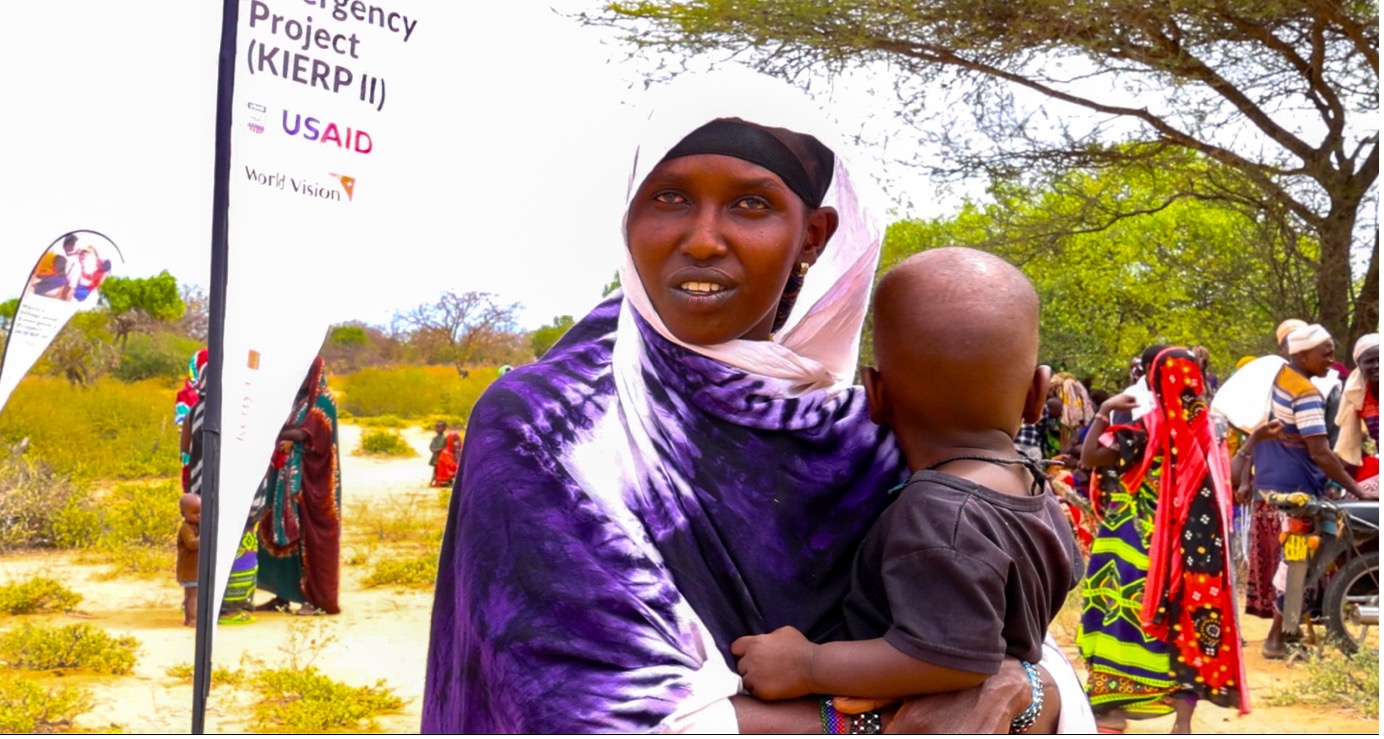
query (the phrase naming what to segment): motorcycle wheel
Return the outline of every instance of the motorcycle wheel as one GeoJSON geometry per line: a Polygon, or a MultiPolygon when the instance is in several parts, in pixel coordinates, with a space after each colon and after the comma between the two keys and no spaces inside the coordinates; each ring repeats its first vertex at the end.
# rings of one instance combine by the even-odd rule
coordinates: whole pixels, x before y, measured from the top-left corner
{"type": "Polygon", "coordinates": [[[1345,655],[1352,655],[1363,645],[1369,634],[1371,624],[1362,623],[1352,612],[1354,604],[1363,604],[1367,598],[1377,607],[1379,592],[1379,551],[1374,551],[1351,560],[1334,575],[1323,597],[1323,610],[1327,620],[1328,633],[1345,655]]]}

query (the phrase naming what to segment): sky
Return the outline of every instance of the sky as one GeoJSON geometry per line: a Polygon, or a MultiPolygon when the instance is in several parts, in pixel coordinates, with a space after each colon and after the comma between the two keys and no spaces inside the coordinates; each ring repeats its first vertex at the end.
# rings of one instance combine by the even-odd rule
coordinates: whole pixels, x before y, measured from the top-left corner
{"type": "MultiPolygon", "coordinates": [[[[392,199],[365,217],[351,245],[314,244],[332,260],[333,319],[387,324],[395,312],[435,299],[443,290],[481,290],[522,305],[520,326],[533,329],[564,313],[579,316],[594,306],[618,266],[624,192],[645,95],[642,69],[607,30],[583,27],[572,15],[597,4],[583,0],[516,0],[499,3],[392,0],[386,5],[421,19],[408,45],[411,65],[427,74],[394,84],[394,116],[409,119],[408,135],[377,143],[373,157],[404,173],[392,199]]],[[[221,3],[210,0],[49,0],[14,5],[0,29],[0,62],[8,69],[0,189],[0,297],[16,296],[42,248],[68,230],[91,229],[107,234],[127,259],[115,273],[145,277],[166,269],[182,282],[206,287],[209,277],[215,96],[221,3]]],[[[860,119],[843,125],[857,131],[876,109],[870,85],[841,84],[818,95],[826,107],[849,111],[860,119]]],[[[292,13],[297,2],[275,1],[292,13]]]]}

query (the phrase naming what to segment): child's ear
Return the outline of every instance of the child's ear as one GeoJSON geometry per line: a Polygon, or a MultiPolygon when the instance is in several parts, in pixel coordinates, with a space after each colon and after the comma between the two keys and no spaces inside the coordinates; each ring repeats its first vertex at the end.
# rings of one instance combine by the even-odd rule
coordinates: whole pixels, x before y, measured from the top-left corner
{"type": "Polygon", "coordinates": [[[882,379],[877,369],[872,367],[862,367],[862,381],[865,391],[870,420],[877,425],[883,426],[888,424],[889,410],[886,392],[882,379]]]}
{"type": "Polygon", "coordinates": [[[1041,419],[1043,410],[1047,400],[1049,383],[1051,375],[1051,368],[1045,365],[1041,365],[1036,368],[1026,397],[1023,415],[1024,422],[1031,424],[1041,419]]]}

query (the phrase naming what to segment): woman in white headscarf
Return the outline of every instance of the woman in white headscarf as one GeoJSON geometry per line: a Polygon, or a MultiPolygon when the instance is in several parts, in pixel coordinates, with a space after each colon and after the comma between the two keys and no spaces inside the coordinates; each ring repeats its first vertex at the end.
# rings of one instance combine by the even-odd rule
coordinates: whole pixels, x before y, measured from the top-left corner
{"type": "MultiPolygon", "coordinates": [[[[824,713],[815,699],[765,703],[743,694],[729,646],[737,637],[791,625],[817,640],[842,637],[841,606],[855,549],[906,472],[889,433],[869,422],[863,393],[851,384],[881,236],[861,194],[868,184],[850,172],[843,145],[803,94],[779,82],[738,71],[681,80],[667,90],[634,157],[621,260],[622,293],[595,308],[537,363],[507,372],[478,402],[471,417],[441,556],[423,711],[423,731],[455,733],[726,732],[818,732],[824,713]]],[[[1021,671],[997,676],[977,693],[949,699],[987,707],[983,716],[958,704],[905,704],[895,726],[928,729],[918,717],[977,719],[967,726],[932,724],[932,730],[1000,728],[1029,703],[1028,684],[1021,671]]],[[[1093,729],[1073,671],[1054,647],[1043,661],[1064,697],[1062,719],[1073,730],[1093,729]]]]}
{"type": "Polygon", "coordinates": [[[1366,434],[1373,441],[1377,451],[1379,436],[1378,418],[1379,370],[1379,333],[1371,333],[1358,338],[1352,353],[1355,367],[1346,381],[1336,420],[1340,432],[1333,450],[1351,469],[1359,482],[1378,475],[1378,456],[1365,455],[1363,451],[1366,434]]]}

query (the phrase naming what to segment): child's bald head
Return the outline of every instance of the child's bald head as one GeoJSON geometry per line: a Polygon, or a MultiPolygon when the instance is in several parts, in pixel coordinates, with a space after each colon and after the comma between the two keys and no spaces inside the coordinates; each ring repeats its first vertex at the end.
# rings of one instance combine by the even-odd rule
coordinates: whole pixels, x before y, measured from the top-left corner
{"type": "MultiPolygon", "coordinates": [[[[982,431],[998,428],[1011,436],[1016,433],[1034,384],[1038,350],[1038,296],[1031,282],[1015,267],[993,255],[967,248],[941,248],[914,255],[888,272],[876,291],[873,319],[874,349],[891,425],[922,424],[938,431],[982,431]]],[[[1039,409],[1043,391],[1039,389],[1039,409]]]]}
{"type": "Polygon", "coordinates": [[[201,498],[198,494],[188,493],[181,496],[179,500],[180,511],[184,519],[194,523],[200,521],[201,503],[201,498]]]}

